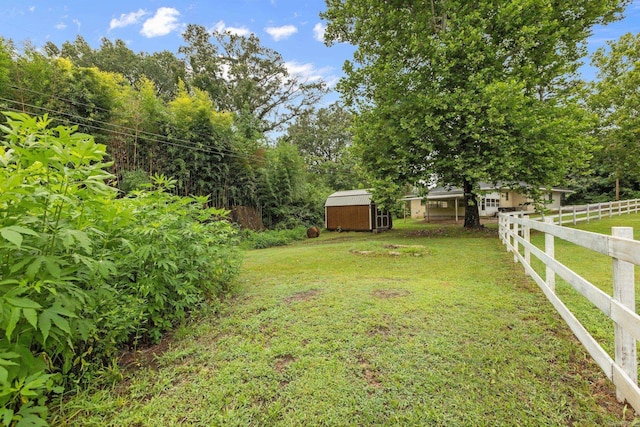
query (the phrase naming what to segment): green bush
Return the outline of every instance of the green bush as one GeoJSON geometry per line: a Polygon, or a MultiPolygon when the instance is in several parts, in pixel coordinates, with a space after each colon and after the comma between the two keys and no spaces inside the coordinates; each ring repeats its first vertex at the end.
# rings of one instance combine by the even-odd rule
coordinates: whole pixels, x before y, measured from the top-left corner
{"type": "Polygon", "coordinates": [[[108,356],[123,343],[136,344],[142,341],[157,341],[164,330],[184,320],[189,312],[200,308],[207,299],[228,293],[230,280],[239,272],[239,254],[235,248],[237,243],[236,231],[228,221],[222,220],[228,213],[220,209],[203,207],[207,201],[206,197],[179,197],[168,192],[176,182],[161,176],[152,178],[155,188],[132,192],[130,197],[118,200],[121,210],[129,214],[125,218],[121,214],[119,223],[111,223],[107,234],[116,244],[109,250],[116,268],[112,302],[113,304],[99,329],[108,335],[101,342],[115,345],[111,348],[104,348],[108,356]]]}
{"type": "Polygon", "coordinates": [[[63,385],[84,380],[89,372],[99,370],[99,362],[109,362],[122,346],[157,340],[163,331],[186,318],[189,312],[198,308],[209,298],[226,293],[230,281],[238,271],[239,255],[235,248],[236,232],[224,218],[226,211],[204,208],[207,198],[181,198],[166,192],[174,182],[163,177],[153,177],[154,188],[132,192],[130,198],[116,199],[117,190],[104,183],[113,178],[107,171],[105,146],[95,143],[92,137],[64,127],[50,129],[47,117],[33,118],[24,114],[6,113],[7,121],[0,129],[5,134],[0,146],[0,424],[45,424],[48,395],[63,392],[63,385]]]}
{"type": "Polygon", "coordinates": [[[248,230],[244,230],[242,234],[242,240],[241,247],[245,249],[262,249],[277,246],[283,246],[292,243],[292,242],[306,238],[306,228],[301,226],[292,229],[280,230],[269,230],[260,232],[256,232],[248,230]]]}

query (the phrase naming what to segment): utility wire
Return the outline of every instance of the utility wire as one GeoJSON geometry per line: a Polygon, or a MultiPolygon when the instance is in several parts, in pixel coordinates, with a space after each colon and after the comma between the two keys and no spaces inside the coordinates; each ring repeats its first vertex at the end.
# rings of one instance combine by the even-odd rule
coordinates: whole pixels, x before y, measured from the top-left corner
{"type": "MultiPolygon", "coordinates": [[[[68,113],[36,106],[13,100],[11,102],[17,103],[34,108],[38,108],[45,111],[51,112],[55,114],[62,114],[70,117],[74,117],[79,120],[91,120],[96,123],[98,123],[115,128],[122,129],[130,132],[134,132],[138,135],[144,135],[166,140],[166,136],[141,130],[137,130],[133,128],[122,125],[119,125],[95,119],[90,119],[68,113]]],[[[79,105],[92,108],[109,113],[113,113],[111,111],[103,108],[92,106],[93,105],[68,100],[44,93],[27,89],[24,90],[67,102],[75,106],[79,105]]],[[[238,157],[238,154],[230,150],[222,148],[214,148],[221,154],[227,153],[227,155],[238,157]]],[[[173,140],[187,144],[194,144],[192,141],[171,137],[173,140]]],[[[197,135],[204,137],[210,137],[208,135],[197,133],[197,135]]],[[[130,133],[119,131],[121,133],[136,137],[130,133]]],[[[102,128],[102,130],[116,132],[117,130],[106,129],[102,128]]],[[[18,86],[11,85],[11,87],[21,90],[18,86]]]]}
{"type": "MultiPolygon", "coordinates": [[[[137,131],[139,137],[148,141],[204,152],[210,154],[232,157],[245,160],[262,160],[260,157],[248,154],[239,154],[227,149],[223,149],[207,147],[199,147],[192,141],[162,135],[143,131],[137,131]]],[[[102,121],[95,119],[81,117],[70,113],[25,103],[7,98],[0,97],[0,101],[10,102],[20,106],[25,106],[54,114],[66,116],[80,120],[87,120],[115,128],[116,129],[110,129],[90,124],[82,123],[69,119],[65,118],[68,122],[76,125],[105,132],[113,132],[134,138],[137,136],[129,132],[136,132],[135,129],[102,121]]],[[[15,112],[25,112],[15,108],[7,107],[15,112]]]]}
{"type": "MultiPolygon", "coordinates": [[[[36,94],[66,102],[75,106],[82,106],[94,109],[108,113],[112,113],[111,110],[89,104],[71,100],[56,96],[57,95],[42,92],[10,84],[9,86],[16,90],[22,90],[36,94]]],[[[104,124],[109,126],[122,128],[138,134],[142,134],[164,139],[166,136],[162,135],[135,129],[122,125],[118,125],[93,119],[96,122],[104,124]]],[[[215,148],[221,152],[225,152],[230,156],[240,157],[235,151],[222,148],[215,148]]],[[[247,158],[248,160],[252,157],[256,160],[260,160],[259,157],[247,154],[241,158],[247,158]]],[[[192,141],[182,140],[178,138],[172,137],[174,140],[185,143],[193,143],[192,141]]],[[[210,136],[198,132],[194,132],[197,136],[206,137],[210,136]]],[[[56,113],[70,115],[70,113],[60,112],[56,113]]],[[[84,120],[87,120],[79,116],[74,117],[84,120]]]]}
{"type": "MultiPolygon", "coordinates": [[[[221,153],[208,150],[204,147],[199,147],[192,145],[188,145],[175,143],[165,139],[164,140],[160,140],[152,138],[145,138],[150,141],[184,148],[193,149],[193,150],[205,152],[209,154],[221,154],[221,153]]],[[[62,112],[42,107],[11,100],[6,98],[0,97],[0,101],[8,101],[16,104],[38,109],[42,110],[49,113],[68,115],[69,116],[79,118],[82,120],[93,120],[91,119],[87,119],[72,115],[69,113],[62,112]]],[[[108,129],[90,124],[82,123],[65,118],[65,120],[72,124],[105,132],[117,132],[112,129],[108,129]]],[[[6,107],[15,112],[24,113],[24,111],[13,107],[6,107]]],[[[118,132],[121,134],[127,136],[134,137],[134,135],[124,132],[118,132]]]]}

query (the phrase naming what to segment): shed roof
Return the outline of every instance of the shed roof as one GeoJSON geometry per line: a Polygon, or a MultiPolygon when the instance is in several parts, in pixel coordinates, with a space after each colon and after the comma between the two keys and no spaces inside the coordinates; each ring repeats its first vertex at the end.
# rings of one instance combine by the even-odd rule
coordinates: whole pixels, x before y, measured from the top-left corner
{"type": "Polygon", "coordinates": [[[371,193],[367,190],[350,190],[346,191],[339,191],[332,194],[326,200],[325,207],[346,206],[367,206],[371,204],[371,193]]]}

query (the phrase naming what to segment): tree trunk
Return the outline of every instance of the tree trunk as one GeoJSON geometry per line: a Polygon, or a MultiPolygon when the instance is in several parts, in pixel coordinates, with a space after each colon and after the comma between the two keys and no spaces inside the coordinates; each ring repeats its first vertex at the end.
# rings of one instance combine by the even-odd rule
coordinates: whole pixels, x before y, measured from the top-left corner
{"type": "Polygon", "coordinates": [[[464,228],[481,228],[480,220],[477,197],[473,189],[473,184],[465,179],[463,183],[463,187],[465,204],[465,217],[464,228]]]}
{"type": "Polygon", "coordinates": [[[616,172],[615,190],[615,201],[619,201],[620,199],[620,181],[619,176],[616,172]]]}

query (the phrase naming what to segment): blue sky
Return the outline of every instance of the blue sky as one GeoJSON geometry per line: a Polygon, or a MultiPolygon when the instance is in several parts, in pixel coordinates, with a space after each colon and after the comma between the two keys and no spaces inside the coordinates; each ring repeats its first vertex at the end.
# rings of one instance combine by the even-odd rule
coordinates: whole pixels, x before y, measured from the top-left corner
{"type": "MultiPolygon", "coordinates": [[[[124,40],[134,52],[149,52],[167,50],[177,53],[178,48],[182,43],[181,32],[188,23],[200,24],[210,29],[223,29],[243,34],[255,33],[263,44],[281,53],[290,70],[308,80],[323,79],[332,86],[342,74],[341,67],[345,60],[350,58],[354,48],[348,45],[342,44],[326,47],[321,40],[324,26],[318,14],[325,9],[324,0],[193,0],[189,1],[149,0],[64,0],[0,0],[0,36],[10,38],[19,43],[28,40],[36,46],[41,46],[49,40],[60,46],[64,41],[72,41],[80,33],[92,47],[98,47],[102,37],[124,40]]],[[[589,41],[589,49],[592,53],[597,48],[627,32],[640,33],[640,0],[635,0],[627,9],[624,20],[605,27],[597,27],[589,41]]],[[[592,79],[595,73],[588,67],[583,67],[584,78],[592,79]]]]}

